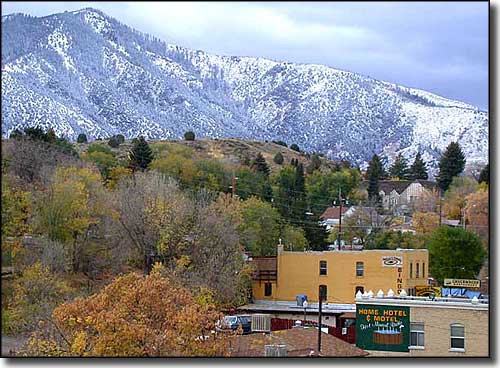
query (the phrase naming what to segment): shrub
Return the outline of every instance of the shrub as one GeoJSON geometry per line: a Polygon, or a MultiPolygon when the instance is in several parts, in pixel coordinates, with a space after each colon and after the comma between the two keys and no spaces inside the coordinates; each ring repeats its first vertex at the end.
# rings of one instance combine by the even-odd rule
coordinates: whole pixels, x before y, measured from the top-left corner
{"type": "Polygon", "coordinates": [[[82,133],[80,133],[77,138],[77,143],[87,143],[87,138],[86,134],[82,133]]]}
{"type": "Polygon", "coordinates": [[[276,164],[280,165],[283,164],[284,160],[283,156],[279,151],[275,156],[273,160],[276,164]]]}
{"type": "Polygon", "coordinates": [[[185,132],[184,136],[185,140],[190,141],[194,141],[195,139],[195,135],[193,131],[188,131],[186,132],[185,132]]]}
{"type": "Polygon", "coordinates": [[[116,136],[111,137],[108,141],[108,144],[110,147],[115,148],[119,147],[120,143],[118,139],[117,140],[116,136]]]}
{"type": "Polygon", "coordinates": [[[291,149],[295,151],[300,152],[300,149],[298,145],[294,143],[294,144],[291,145],[290,148],[291,149]]]}

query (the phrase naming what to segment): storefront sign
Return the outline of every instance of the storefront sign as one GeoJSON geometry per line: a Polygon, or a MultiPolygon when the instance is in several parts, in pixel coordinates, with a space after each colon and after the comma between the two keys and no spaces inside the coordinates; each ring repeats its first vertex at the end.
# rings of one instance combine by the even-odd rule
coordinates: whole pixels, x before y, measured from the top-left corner
{"type": "Polygon", "coordinates": [[[428,297],[433,295],[433,293],[435,297],[440,297],[442,296],[441,287],[429,286],[416,286],[415,289],[415,295],[417,296],[424,297],[428,297]]]}
{"type": "Polygon", "coordinates": [[[410,327],[410,311],[409,307],[369,305],[362,305],[358,304],[356,314],[356,344],[359,348],[367,350],[390,351],[408,352],[410,327]]]}
{"type": "Polygon", "coordinates": [[[449,287],[462,287],[469,288],[467,287],[474,288],[479,288],[480,286],[480,282],[479,280],[467,279],[444,279],[444,286],[449,287]]]}
{"type": "Polygon", "coordinates": [[[401,267],[403,263],[402,257],[398,256],[384,256],[386,257],[382,257],[382,266],[385,267],[401,267]]]}

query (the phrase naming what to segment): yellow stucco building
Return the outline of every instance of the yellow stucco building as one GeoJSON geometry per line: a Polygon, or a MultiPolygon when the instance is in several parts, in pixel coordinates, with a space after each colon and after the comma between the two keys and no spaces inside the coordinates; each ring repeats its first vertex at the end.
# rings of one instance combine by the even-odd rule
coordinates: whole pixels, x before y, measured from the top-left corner
{"type": "Polygon", "coordinates": [[[310,302],[315,302],[319,300],[318,290],[322,290],[327,303],[354,303],[356,291],[367,292],[371,289],[375,294],[380,289],[386,291],[391,288],[396,294],[403,290],[408,291],[416,286],[426,285],[428,276],[428,251],[424,249],[416,249],[344,251],[314,251],[300,252],[284,251],[280,244],[276,257],[255,258],[256,271],[253,278],[253,296],[255,300],[286,301],[294,301],[299,294],[305,294],[310,302]]]}

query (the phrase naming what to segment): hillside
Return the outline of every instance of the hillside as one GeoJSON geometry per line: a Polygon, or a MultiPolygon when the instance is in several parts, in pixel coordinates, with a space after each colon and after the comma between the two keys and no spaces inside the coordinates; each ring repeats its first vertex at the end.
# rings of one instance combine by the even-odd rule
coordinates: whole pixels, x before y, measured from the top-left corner
{"type": "MultiPolygon", "coordinates": [[[[296,159],[306,167],[311,161],[309,155],[304,153],[295,151],[287,147],[271,142],[265,142],[245,139],[227,138],[218,138],[214,139],[204,138],[193,141],[179,140],[152,140],[148,142],[155,154],[166,151],[166,153],[179,147],[187,148],[194,158],[199,159],[215,159],[225,163],[229,166],[239,166],[247,160],[252,160],[261,152],[272,172],[278,172],[281,166],[276,164],[273,159],[278,152],[282,153],[284,160],[284,164],[290,163],[291,159],[296,159]]],[[[118,159],[125,159],[132,146],[131,140],[127,140],[117,148],[111,148],[118,159]]],[[[322,168],[334,168],[335,162],[321,156],[322,168]]],[[[74,143],[75,147],[80,154],[86,152],[90,144],[86,144],[74,143]]],[[[95,143],[102,144],[109,148],[107,141],[96,141],[95,143]]]]}
{"type": "Polygon", "coordinates": [[[346,159],[363,167],[375,152],[390,162],[400,152],[411,161],[418,150],[434,172],[441,153],[451,141],[459,141],[469,163],[486,162],[488,158],[488,113],[472,106],[424,91],[393,84],[323,65],[289,63],[259,58],[220,56],[176,46],[137,31],[95,9],[86,9],[42,17],[33,17],[17,14],[2,16],[2,136],[6,137],[13,129],[33,125],[54,128],[57,134],[73,139],[82,131],[91,138],[106,137],[119,133],[130,139],[142,135],[149,139],[180,139],[186,130],[193,130],[198,137],[226,138],[230,137],[258,140],[280,140],[297,143],[303,150],[322,152],[336,160],[346,159]]]}

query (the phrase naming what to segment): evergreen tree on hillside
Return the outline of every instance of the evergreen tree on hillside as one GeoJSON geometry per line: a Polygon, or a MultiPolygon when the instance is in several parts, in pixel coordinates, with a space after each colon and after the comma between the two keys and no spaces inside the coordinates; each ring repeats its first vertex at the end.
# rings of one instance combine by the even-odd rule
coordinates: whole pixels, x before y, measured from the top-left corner
{"type": "Polygon", "coordinates": [[[384,177],[384,171],[382,163],[378,155],[374,154],[369,164],[367,171],[367,178],[369,182],[368,191],[368,199],[373,202],[378,203],[380,202],[379,189],[378,181],[384,177]]]}
{"type": "Polygon", "coordinates": [[[426,167],[426,163],[422,160],[420,152],[417,152],[415,159],[409,171],[409,176],[411,180],[416,180],[420,179],[422,180],[426,180],[428,179],[428,175],[426,167]]]}
{"type": "Polygon", "coordinates": [[[391,178],[397,178],[401,180],[407,180],[409,177],[409,172],[407,164],[407,160],[404,158],[402,154],[399,154],[391,167],[390,166],[389,173],[391,178]]]}
{"type": "Polygon", "coordinates": [[[138,140],[136,140],[132,149],[129,154],[129,167],[134,171],[138,170],[142,170],[142,171],[146,170],[153,159],[153,153],[149,145],[146,141],[142,135],[138,140]]]}
{"type": "Polygon", "coordinates": [[[276,164],[280,165],[283,164],[284,160],[283,156],[279,151],[275,156],[273,160],[276,164]]]}
{"type": "Polygon", "coordinates": [[[305,181],[303,165],[302,163],[299,163],[295,169],[294,188],[294,194],[293,192],[294,200],[294,206],[293,210],[294,218],[299,221],[303,220],[305,218],[306,206],[306,198],[305,181]]]}
{"type": "Polygon", "coordinates": [[[82,133],[80,133],[77,138],[77,142],[80,143],[87,143],[87,138],[86,134],[82,133]]]}
{"type": "Polygon", "coordinates": [[[46,137],[47,142],[51,143],[55,143],[57,139],[57,136],[53,128],[52,127],[47,130],[46,137]]]}
{"type": "Polygon", "coordinates": [[[298,145],[294,143],[290,146],[290,150],[291,149],[295,151],[300,152],[300,149],[298,145]]]}
{"type": "Polygon", "coordinates": [[[328,233],[325,226],[319,225],[319,216],[311,216],[308,220],[303,227],[306,237],[312,250],[319,251],[324,251],[328,249],[328,243],[327,241],[328,237],[328,233]]]}
{"type": "Polygon", "coordinates": [[[489,162],[481,171],[480,173],[478,182],[480,183],[484,182],[488,184],[489,184],[489,162]]]}
{"type": "Polygon", "coordinates": [[[262,154],[259,152],[256,157],[252,166],[252,168],[257,172],[262,172],[267,179],[269,176],[270,170],[262,154]]]}
{"type": "Polygon", "coordinates": [[[439,163],[439,168],[438,183],[440,187],[443,191],[446,191],[450,185],[452,181],[453,177],[457,176],[462,173],[465,167],[466,160],[464,154],[461,149],[460,145],[456,142],[451,142],[448,146],[443,155],[439,163]]]}

